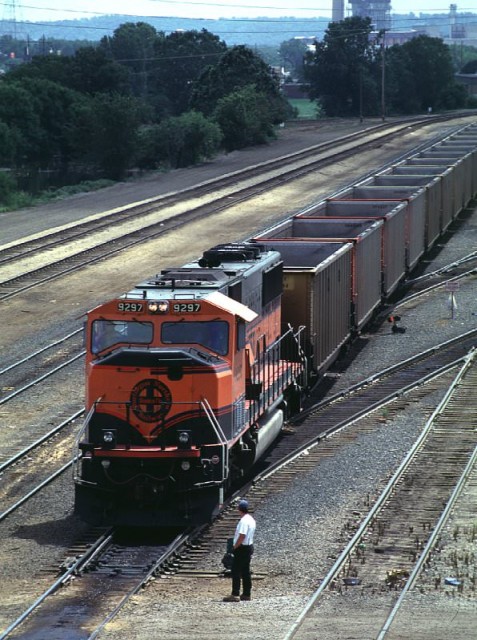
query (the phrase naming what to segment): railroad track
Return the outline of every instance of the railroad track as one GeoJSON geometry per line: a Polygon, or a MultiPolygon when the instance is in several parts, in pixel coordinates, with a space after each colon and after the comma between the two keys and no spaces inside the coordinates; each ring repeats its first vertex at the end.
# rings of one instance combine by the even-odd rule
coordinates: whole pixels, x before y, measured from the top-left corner
{"type": "MultiPolygon", "coordinates": [[[[248,478],[248,483],[237,490],[218,518],[196,541],[197,546],[224,545],[236,519],[236,511],[233,505],[238,496],[248,495],[255,506],[275,492],[286,490],[290,483],[308,469],[313,468],[319,460],[332,454],[335,447],[356,439],[356,429],[362,429],[362,416],[368,416],[369,424],[364,427],[367,431],[379,428],[383,414],[378,412],[379,408],[387,407],[386,421],[391,419],[391,413],[397,413],[408,404],[407,395],[418,391],[425,396],[446,383],[436,382],[434,386],[430,381],[439,378],[449,371],[459,366],[467,357],[469,344],[475,344],[476,330],[472,336],[467,335],[458,344],[442,346],[446,354],[441,356],[441,367],[430,371],[424,362],[431,354],[423,354],[416,358],[416,371],[410,374],[411,362],[406,363],[405,386],[398,388],[399,384],[393,383],[393,392],[389,395],[389,379],[386,384],[388,390],[377,399],[377,394],[360,396],[358,392],[395,374],[402,384],[402,371],[385,371],[337,396],[321,402],[307,411],[301,418],[303,424],[283,437],[265,460],[256,466],[254,478],[248,478]],[[315,429],[317,416],[329,409],[331,411],[326,428],[315,429]],[[359,410],[339,407],[340,401],[347,405],[359,405],[359,410]],[[341,436],[336,445],[332,437],[337,431],[341,436]],[[308,429],[311,425],[312,436],[308,429]]],[[[185,569],[179,565],[175,572],[178,577],[200,573],[198,569],[189,566],[185,569]]]]}
{"type": "MultiPolygon", "coordinates": [[[[180,575],[187,575],[187,570],[190,570],[190,566],[189,569],[185,569],[185,568],[182,569],[182,573],[180,572],[179,571],[180,575]]],[[[175,573],[175,567],[171,568],[173,569],[167,569],[168,572],[175,573]]],[[[230,526],[231,525],[227,524],[227,533],[230,534],[230,526]]],[[[287,440],[289,436],[286,436],[287,440]]],[[[235,518],[235,513],[234,515],[234,520],[235,518]]],[[[176,563],[172,563],[173,565],[176,563]]]]}
{"type": "MultiPolygon", "coordinates": [[[[261,464],[272,467],[282,464],[290,456],[295,456],[298,451],[306,450],[309,446],[328,436],[350,422],[356,420],[377,407],[384,407],[414,387],[420,385],[446,369],[452,367],[474,347],[477,335],[477,328],[465,334],[426,351],[375,374],[345,390],[312,404],[306,410],[289,422],[289,429],[261,464]]],[[[314,393],[320,394],[319,385],[314,393]]]]}
{"type": "MultiPolygon", "coordinates": [[[[188,199],[201,197],[227,187],[235,187],[237,182],[251,179],[256,180],[271,169],[275,170],[281,167],[287,169],[291,161],[301,163],[306,160],[315,158],[316,154],[335,149],[336,145],[357,141],[364,136],[362,130],[334,140],[318,144],[280,158],[261,163],[191,187],[180,191],[148,199],[135,205],[119,208],[106,212],[100,216],[60,230],[44,234],[40,237],[10,245],[0,250],[0,265],[9,264],[44,251],[56,248],[68,241],[78,241],[93,232],[96,233],[102,230],[108,230],[117,225],[136,219],[141,216],[169,208],[183,200],[185,195],[188,199]]],[[[398,122],[377,124],[366,129],[367,133],[378,133],[398,127],[398,132],[413,126],[429,125],[429,120],[409,118],[398,122]]],[[[435,121],[440,121],[446,118],[437,117],[435,121]]]]}
{"type": "Polygon", "coordinates": [[[85,352],[83,348],[83,329],[75,329],[75,330],[16,361],[11,363],[0,370],[0,406],[4,405],[18,396],[47,379],[84,356],[85,352]]]}
{"type": "MultiPolygon", "coordinates": [[[[136,206],[114,211],[104,218],[71,227],[27,243],[19,243],[0,251],[0,267],[8,267],[24,256],[31,256],[41,251],[47,255],[50,250],[52,258],[44,265],[19,273],[17,268],[11,276],[4,276],[0,284],[0,301],[8,299],[42,284],[118,254],[122,251],[168,233],[196,220],[219,212],[283,184],[288,181],[292,181],[361,152],[367,148],[382,144],[412,128],[429,125],[429,119],[404,121],[396,124],[384,124],[363,132],[352,134],[333,142],[315,146],[303,152],[293,154],[235,173],[188,190],[188,199],[184,201],[184,192],[177,193],[149,200],[136,206]],[[73,246],[81,239],[93,235],[99,235],[102,230],[105,239],[79,251],[73,246]],[[54,248],[73,243],[69,256],[54,259],[54,248]],[[207,204],[195,205],[195,199],[208,194],[212,194],[207,204]],[[182,211],[171,214],[168,210],[180,201],[182,211]]],[[[429,141],[415,149],[416,153],[420,148],[430,145],[429,141]]]]}
{"type": "Polygon", "coordinates": [[[184,549],[191,533],[180,534],[174,537],[162,534],[162,542],[141,539],[134,544],[121,540],[121,531],[107,530],[96,532],[94,540],[63,565],[63,572],[41,593],[37,599],[18,616],[0,636],[0,640],[8,637],[21,626],[22,635],[39,632],[43,638],[56,637],[57,627],[66,627],[69,634],[81,634],[81,637],[95,638],[106,623],[111,620],[133,595],[173,560],[180,549],[184,549]]]}
{"type": "MultiPolygon", "coordinates": [[[[108,556],[101,552],[102,561],[98,561],[98,553],[94,553],[95,563],[101,570],[85,573],[94,565],[88,560],[75,558],[65,574],[48,586],[43,596],[35,601],[7,630],[1,638],[6,637],[21,624],[23,629],[27,616],[32,629],[44,631],[57,622],[58,611],[63,609],[62,600],[64,596],[70,604],[77,598],[84,598],[85,593],[97,594],[94,599],[71,607],[71,619],[67,620],[70,629],[86,624],[98,629],[108,622],[120,609],[124,602],[154,575],[173,575],[179,578],[200,578],[201,572],[195,565],[204,556],[211,545],[223,544],[231,530],[232,522],[237,516],[231,509],[226,509],[211,529],[206,529],[200,537],[195,531],[194,542],[188,551],[176,552],[174,559],[168,563],[161,559],[153,564],[149,553],[138,556],[126,545],[119,549],[108,546],[108,556]],[[69,577],[80,573],[82,577],[60,592],[61,598],[55,597],[53,604],[44,605],[46,599],[69,581],[69,577]],[[43,603],[40,613],[30,616],[43,603]],[[153,571],[145,571],[152,563],[155,567],[153,571]],[[99,589],[99,585],[106,585],[105,591],[99,589]],[[114,598],[110,599],[109,592],[114,592],[114,598]],[[88,622],[86,623],[83,615],[87,616],[88,622]],[[114,562],[109,561],[114,556],[114,562]]],[[[316,459],[301,447],[299,451],[287,452],[284,460],[251,482],[252,499],[255,505],[272,491],[282,490],[297,474],[303,472],[303,463],[308,466],[316,464],[316,459]],[[272,475],[274,480],[268,482],[272,475]]],[[[319,455],[329,455],[326,444],[327,438],[322,434],[314,439],[324,445],[319,455]]],[[[320,407],[312,407],[304,420],[315,420],[320,407]]],[[[373,403],[366,408],[368,412],[377,410],[374,396],[373,403]]],[[[348,421],[355,424],[357,415],[353,414],[348,421]]],[[[471,338],[467,336],[461,342],[460,348],[471,338]]],[[[101,535],[96,544],[104,547],[101,535]]],[[[340,429],[345,426],[340,412],[340,429]]],[[[415,381],[414,386],[422,384],[422,374],[419,381],[415,381]]],[[[157,550],[152,548],[152,556],[157,555],[157,550]]],[[[349,390],[353,396],[358,390],[349,390]]],[[[344,439],[356,437],[351,434],[344,439]]],[[[333,405],[338,400],[329,400],[333,405]]],[[[89,637],[95,637],[93,630],[89,637]]],[[[385,403],[390,401],[384,396],[385,403]]],[[[90,554],[90,548],[84,554],[90,554]]],[[[319,451],[320,445],[314,448],[319,451]]],[[[307,448],[312,449],[309,442],[307,448]]]]}
{"type": "MultiPolygon", "coordinates": [[[[320,628],[327,614],[318,606],[325,591],[331,588],[335,593],[334,606],[338,606],[347,629],[359,623],[363,636],[383,639],[390,629],[407,593],[412,587],[434,548],[452,508],[472,474],[477,458],[477,434],[475,430],[475,401],[477,386],[477,351],[473,350],[455,377],[445,396],[425,426],[420,437],[359,526],[341,554],[284,639],[304,640],[313,637],[312,630],[320,628]],[[368,596],[384,593],[392,594],[394,607],[381,616],[368,596]],[[358,589],[369,598],[360,600],[359,613],[354,605],[349,612],[346,604],[352,601],[358,589]]],[[[444,588],[444,583],[435,584],[435,588],[444,588]]]]}
{"type": "MultiPolygon", "coordinates": [[[[309,407],[292,421],[268,456],[259,463],[259,468],[264,469],[282,464],[286,458],[295,456],[297,452],[305,449],[319,438],[324,438],[347,423],[358,418],[364,412],[368,412],[371,407],[385,405],[401,395],[408,389],[450,366],[463,357],[475,343],[477,333],[476,329],[387,369],[377,373],[352,387],[319,401],[315,400],[329,391],[329,377],[325,377],[323,383],[316,388],[308,401],[309,407]]],[[[9,438],[6,445],[1,452],[2,460],[0,471],[4,471],[29,459],[34,449],[47,442],[55,440],[51,446],[56,451],[62,451],[61,455],[57,454],[59,470],[55,469],[45,477],[46,468],[44,464],[39,465],[41,474],[31,472],[25,475],[20,485],[16,479],[10,492],[7,475],[4,491],[8,506],[4,510],[2,518],[11,513],[24,503],[25,498],[36,494],[42,487],[51,482],[69,466],[65,453],[70,451],[83,414],[83,409],[79,405],[74,412],[60,415],[57,423],[52,429],[50,423],[29,425],[27,438],[24,431],[16,430],[16,437],[9,438]]],[[[37,378],[22,389],[35,389],[38,383],[37,378]]],[[[63,367],[55,367],[50,373],[55,373],[63,367]]],[[[13,365],[7,369],[11,372],[16,370],[13,365]]],[[[77,335],[69,334],[76,339],[77,335]]]]}
{"type": "MultiPolygon", "coordinates": [[[[84,576],[80,581],[73,582],[73,586],[64,591],[70,603],[77,597],[84,597],[84,593],[96,593],[96,602],[83,603],[77,612],[73,614],[73,620],[68,624],[83,624],[82,612],[86,611],[91,625],[91,618],[97,627],[101,626],[120,610],[119,604],[124,602],[144,584],[154,574],[174,575],[178,577],[197,576],[198,571],[195,567],[195,561],[201,558],[211,544],[223,544],[231,529],[231,519],[236,519],[236,514],[226,509],[213,528],[213,534],[208,528],[201,537],[195,539],[191,554],[176,554],[173,561],[168,564],[162,560],[154,565],[154,571],[148,574],[145,568],[150,562],[145,562],[144,549],[137,555],[131,555],[132,551],[127,546],[113,553],[108,547],[108,556],[102,555],[103,560],[96,563],[102,570],[89,574],[85,574],[88,580],[99,580],[100,584],[107,580],[108,587],[105,594],[111,590],[115,592],[115,602],[105,595],[100,606],[97,606],[98,588],[94,582],[86,584],[84,576]],[[104,557],[114,557],[124,551],[124,560],[119,561],[118,556],[113,564],[104,557]],[[143,558],[140,562],[139,557],[143,558]]],[[[299,451],[287,451],[283,461],[283,448],[279,444],[278,449],[282,449],[282,460],[278,463],[273,464],[273,459],[268,461],[275,466],[251,482],[254,505],[271,491],[281,490],[298,473],[303,472],[303,463],[307,465],[316,465],[316,460],[313,455],[302,455],[304,450],[302,445],[299,451]],[[268,478],[273,474],[273,481],[266,487],[268,478]]],[[[302,416],[302,420],[315,423],[317,415],[321,413],[325,405],[332,405],[335,416],[335,427],[343,429],[345,425],[342,411],[336,412],[336,403],[339,403],[339,398],[333,398],[309,409],[306,416],[302,416]]],[[[8,629],[7,636],[32,613],[45,599],[68,581],[66,576],[62,576],[45,590],[45,595],[36,601],[34,607],[30,606],[8,629]]],[[[36,615],[30,620],[36,630],[46,628],[45,625],[55,619],[54,612],[60,601],[55,597],[55,605],[42,606],[40,618],[36,615]]],[[[440,364],[445,360],[455,362],[455,358],[469,341],[475,338],[475,331],[474,338],[467,335],[459,340],[453,341],[453,345],[443,345],[439,351],[446,352],[445,358],[441,355],[440,364]]],[[[326,441],[334,430],[328,426],[327,432],[315,437],[315,442],[325,443],[320,455],[328,455],[326,441]]],[[[367,398],[366,412],[376,412],[376,398],[374,392],[371,399],[367,398]]],[[[80,563],[82,575],[92,564],[83,559],[80,563]]],[[[354,403],[359,389],[351,389],[348,394],[341,394],[341,396],[353,397],[354,403]]],[[[78,558],[73,561],[74,570],[67,575],[78,575],[78,558]]],[[[356,411],[347,418],[348,422],[357,422],[356,411]]],[[[378,380],[385,378],[387,372],[375,376],[374,384],[378,380]]],[[[366,388],[374,385],[368,380],[359,386],[366,388]]],[[[379,401],[389,403],[389,392],[379,401]]],[[[422,384],[422,369],[421,377],[414,382],[414,386],[422,384]]],[[[287,449],[290,448],[290,434],[282,440],[288,440],[287,449]]],[[[409,391],[409,375],[406,374],[406,385],[409,391]]],[[[312,445],[309,441],[306,448],[310,449],[312,445]]],[[[157,550],[153,548],[153,554],[157,554],[157,550]]],[[[421,361],[426,358],[421,354],[421,361]]],[[[319,451],[320,445],[314,448],[319,451]]],[[[429,373],[427,365],[425,372],[429,373]]],[[[74,606],[71,611],[77,611],[74,606]]],[[[354,438],[355,434],[348,437],[354,438]]],[[[97,544],[102,544],[100,539],[97,544]]],[[[411,363],[407,363],[408,369],[411,363]]],[[[89,549],[84,553],[90,553],[89,549]]]]}
{"type": "Polygon", "coordinates": [[[29,360],[17,370],[11,369],[7,374],[0,376],[2,395],[0,399],[0,407],[4,430],[8,433],[8,437],[2,437],[0,441],[0,473],[70,426],[83,414],[84,404],[78,390],[77,380],[81,380],[83,375],[83,352],[78,348],[74,352],[74,345],[69,345],[73,350],[73,355],[62,350],[53,352],[50,363],[43,356],[38,364],[40,376],[29,360]],[[14,372],[18,374],[16,378],[17,384],[12,380],[14,372]]]}

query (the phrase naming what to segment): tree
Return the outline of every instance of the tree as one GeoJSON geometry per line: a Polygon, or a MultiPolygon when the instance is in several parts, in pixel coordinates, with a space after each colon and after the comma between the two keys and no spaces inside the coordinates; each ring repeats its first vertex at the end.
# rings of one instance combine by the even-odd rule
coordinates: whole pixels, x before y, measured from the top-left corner
{"type": "Polygon", "coordinates": [[[239,149],[256,144],[263,144],[270,138],[274,136],[274,130],[272,125],[273,117],[270,111],[270,105],[266,95],[262,92],[258,91],[256,85],[248,85],[219,99],[214,115],[222,130],[224,137],[223,144],[227,151],[239,149]]]}
{"type": "Polygon", "coordinates": [[[134,96],[146,99],[149,93],[148,79],[150,70],[155,57],[155,42],[164,35],[159,34],[154,27],[144,22],[126,23],[115,29],[112,37],[106,36],[101,39],[100,47],[106,55],[127,68],[129,72],[131,91],[134,96]]]}
{"type": "Polygon", "coordinates": [[[81,95],[57,83],[42,79],[25,78],[21,84],[22,89],[30,93],[29,102],[34,111],[38,126],[40,143],[37,155],[37,163],[43,167],[49,166],[53,161],[64,169],[67,165],[71,155],[71,151],[69,141],[65,133],[70,126],[72,117],[71,110],[72,106],[76,101],[81,99],[81,95]]]}
{"type": "Polygon", "coordinates": [[[5,77],[6,81],[22,81],[26,79],[42,79],[56,83],[80,92],[93,94],[99,92],[114,92],[123,93],[129,91],[128,73],[125,67],[110,60],[107,56],[105,51],[94,47],[85,47],[78,50],[74,56],[61,56],[51,55],[34,57],[30,63],[18,66],[5,77]]]}
{"type": "Polygon", "coordinates": [[[325,33],[323,41],[315,43],[315,51],[308,53],[305,59],[305,77],[310,85],[309,97],[319,100],[328,116],[346,116],[357,115],[363,111],[368,114],[377,114],[379,99],[379,54],[375,43],[370,37],[372,27],[370,18],[355,17],[338,22],[331,23],[325,33]]]}
{"type": "Polygon", "coordinates": [[[269,106],[268,112],[273,124],[278,124],[286,119],[288,111],[288,104],[281,94],[278,79],[271,69],[260,57],[247,47],[242,45],[233,47],[224,53],[217,63],[206,68],[196,83],[191,98],[191,106],[210,116],[214,111],[220,99],[245,87],[252,85],[259,87],[262,95],[266,96],[269,106]]]}
{"type": "Polygon", "coordinates": [[[422,35],[415,38],[401,45],[395,45],[386,52],[386,64],[388,77],[393,80],[388,89],[386,99],[394,110],[401,113],[424,112],[430,107],[434,110],[464,107],[465,103],[465,93],[456,88],[456,83],[452,61],[449,48],[441,39],[422,35]],[[413,96],[411,101],[408,96],[413,96]]]}
{"type": "Polygon", "coordinates": [[[461,70],[461,73],[466,74],[476,74],[477,72],[477,58],[476,58],[472,60],[471,60],[464,65],[461,70]]]}
{"type": "Polygon", "coordinates": [[[65,85],[77,91],[93,95],[97,93],[119,93],[125,95],[129,92],[128,72],[124,66],[110,59],[105,50],[97,47],[85,47],[78,50],[71,60],[71,69],[69,77],[65,85]]]}
{"type": "Polygon", "coordinates": [[[32,96],[20,83],[1,81],[0,86],[0,120],[8,127],[10,144],[15,156],[11,158],[13,167],[39,163],[42,155],[42,145],[45,141],[45,133],[40,124],[40,117],[36,110],[32,96]]]}
{"type": "MultiPolygon", "coordinates": [[[[16,152],[16,142],[12,133],[8,125],[0,121],[0,166],[5,167],[10,167],[14,164],[16,152]]],[[[1,172],[0,175],[4,175],[1,172]]]]}
{"type": "Polygon", "coordinates": [[[202,114],[195,112],[187,112],[177,117],[171,117],[164,120],[159,124],[142,127],[140,131],[139,152],[139,165],[148,168],[154,168],[160,165],[176,168],[189,166],[212,157],[218,152],[222,138],[222,133],[217,123],[205,118],[202,114]]]}
{"type": "Polygon", "coordinates": [[[166,37],[155,40],[155,59],[151,76],[151,81],[156,95],[163,94],[167,99],[169,114],[178,115],[188,110],[192,89],[200,75],[207,66],[215,63],[227,49],[226,44],[213,34],[204,29],[200,31],[173,32],[166,37]]]}
{"type": "MultiPolygon", "coordinates": [[[[10,206],[15,194],[16,188],[16,184],[14,179],[8,174],[0,170],[0,211],[2,206],[10,206]]],[[[0,131],[0,139],[1,137],[1,129],[0,131]]]]}
{"type": "Polygon", "coordinates": [[[303,40],[299,38],[293,38],[282,43],[279,50],[280,56],[284,69],[290,73],[294,79],[300,82],[304,81],[304,62],[305,56],[308,50],[307,46],[303,40]]]}
{"type": "Polygon", "coordinates": [[[10,71],[4,78],[7,82],[21,82],[27,78],[31,78],[45,79],[68,87],[71,68],[71,58],[67,57],[52,55],[46,55],[44,56],[37,56],[33,58],[29,64],[23,64],[10,71]]]}
{"type": "Polygon", "coordinates": [[[466,65],[474,60],[477,60],[477,48],[473,46],[464,45],[462,40],[459,42],[454,41],[455,44],[449,45],[450,52],[454,70],[457,72],[466,73],[463,69],[466,65]]]}
{"type": "Polygon", "coordinates": [[[412,67],[412,62],[408,50],[403,46],[399,45],[395,45],[386,51],[386,94],[385,98],[388,111],[395,113],[411,114],[422,111],[419,95],[415,87],[416,79],[412,67]]]}
{"type": "Polygon", "coordinates": [[[116,180],[123,178],[127,170],[131,165],[137,153],[138,131],[142,119],[143,104],[135,99],[127,96],[98,94],[92,100],[87,109],[82,112],[90,121],[88,129],[86,148],[90,149],[90,158],[97,163],[107,177],[116,180]]]}

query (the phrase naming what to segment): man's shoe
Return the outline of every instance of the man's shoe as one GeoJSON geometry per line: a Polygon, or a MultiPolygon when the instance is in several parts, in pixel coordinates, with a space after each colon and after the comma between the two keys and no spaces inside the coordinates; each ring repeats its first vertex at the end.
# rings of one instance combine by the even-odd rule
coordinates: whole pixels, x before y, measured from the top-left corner
{"type": "Polygon", "coordinates": [[[240,596],[240,600],[243,601],[249,601],[251,600],[251,596],[243,595],[243,594],[240,596]]]}
{"type": "Polygon", "coordinates": [[[228,596],[223,598],[223,602],[240,602],[241,598],[232,594],[233,595],[228,596]]]}

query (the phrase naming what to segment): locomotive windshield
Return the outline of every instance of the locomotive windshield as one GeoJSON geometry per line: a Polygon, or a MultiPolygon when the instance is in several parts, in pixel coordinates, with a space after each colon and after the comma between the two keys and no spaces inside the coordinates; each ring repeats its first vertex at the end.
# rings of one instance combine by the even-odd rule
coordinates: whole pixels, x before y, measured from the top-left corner
{"type": "Polygon", "coordinates": [[[138,344],[148,344],[152,341],[153,335],[153,324],[148,322],[125,321],[97,320],[92,323],[92,352],[96,354],[107,348],[119,343],[138,344]]]}
{"type": "Polygon", "coordinates": [[[161,340],[163,344],[199,344],[211,350],[220,355],[226,355],[228,351],[229,329],[228,323],[224,321],[204,321],[200,322],[192,321],[181,321],[177,322],[166,322],[162,323],[161,340]]]}

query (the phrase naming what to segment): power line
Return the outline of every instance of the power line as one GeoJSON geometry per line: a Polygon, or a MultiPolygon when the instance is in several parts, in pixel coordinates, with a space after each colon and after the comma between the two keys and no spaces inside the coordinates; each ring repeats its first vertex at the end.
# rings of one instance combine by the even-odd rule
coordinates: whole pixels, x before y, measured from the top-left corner
{"type": "MultiPolygon", "coordinates": [[[[292,12],[301,11],[315,12],[322,11],[326,12],[326,18],[331,11],[328,6],[324,7],[308,7],[264,5],[245,5],[237,4],[231,5],[224,2],[207,2],[188,0],[156,0],[160,4],[167,4],[181,6],[186,5],[207,6],[212,7],[244,9],[262,9],[288,11],[292,12]]],[[[22,8],[57,13],[66,13],[101,16],[124,16],[136,18],[159,18],[165,16],[149,15],[143,15],[124,13],[109,13],[94,11],[87,9],[72,9],[21,4],[22,8]]],[[[424,12],[420,12],[420,15],[436,15],[449,13],[448,6],[441,8],[428,9],[424,12]]],[[[459,13],[466,11],[472,12],[476,7],[459,7],[459,13]]],[[[8,6],[12,2],[0,2],[0,5],[8,6]]],[[[255,18],[245,18],[245,20],[252,20],[255,18]]],[[[396,14],[399,15],[409,15],[412,11],[407,14],[396,14]]],[[[237,18],[231,18],[230,20],[240,20],[237,18]]],[[[196,18],[198,19],[207,20],[207,18],[196,18]]],[[[223,20],[228,20],[228,18],[219,18],[223,20]]],[[[211,21],[215,18],[209,18],[211,21]]]]}

